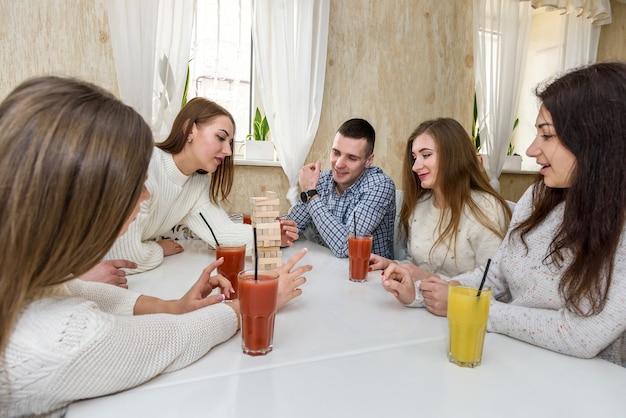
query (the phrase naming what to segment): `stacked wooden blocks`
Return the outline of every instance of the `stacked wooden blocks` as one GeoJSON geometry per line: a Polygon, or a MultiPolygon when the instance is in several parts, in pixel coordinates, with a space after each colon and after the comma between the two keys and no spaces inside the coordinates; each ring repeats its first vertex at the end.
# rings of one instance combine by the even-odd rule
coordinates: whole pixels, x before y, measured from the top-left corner
{"type": "Polygon", "coordinates": [[[281,237],[281,228],[280,221],[276,220],[279,215],[279,208],[280,202],[275,192],[267,191],[264,197],[252,197],[251,202],[253,206],[251,216],[252,226],[256,227],[258,260],[258,268],[261,270],[271,270],[282,264],[282,252],[280,251],[281,237]]]}

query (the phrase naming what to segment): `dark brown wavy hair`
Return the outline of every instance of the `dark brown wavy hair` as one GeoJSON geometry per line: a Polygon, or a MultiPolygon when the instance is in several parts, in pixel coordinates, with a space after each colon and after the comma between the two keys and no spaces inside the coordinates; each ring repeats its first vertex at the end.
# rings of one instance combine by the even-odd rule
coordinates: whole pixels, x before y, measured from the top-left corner
{"type": "MultiPolygon", "coordinates": [[[[231,114],[224,108],[218,104],[204,98],[196,97],[188,102],[181,110],[176,117],[169,135],[163,142],[155,144],[157,147],[164,151],[173,155],[181,152],[193,128],[193,124],[200,125],[208,123],[217,116],[227,116],[231,121],[233,125],[233,141],[229,144],[233,152],[235,131],[236,127],[235,122],[231,114]]],[[[211,174],[210,195],[211,201],[216,204],[227,199],[231,191],[234,178],[234,166],[233,155],[226,157],[214,173],[211,174]]],[[[203,170],[199,170],[198,174],[208,174],[203,170]]]]}
{"type": "Polygon", "coordinates": [[[46,289],[84,273],[100,261],[113,244],[136,205],[143,187],[153,147],[153,137],[149,127],[138,113],[101,88],[76,79],[56,77],[40,77],[25,81],[12,91],[0,105],[0,219],[4,220],[0,233],[0,347],[0,354],[4,352],[19,314],[26,304],[46,289]]]}
{"type": "Polygon", "coordinates": [[[418,200],[423,196],[430,195],[432,190],[423,188],[418,176],[412,169],[415,160],[412,155],[413,140],[426,132],[433,138],[437,147],[437,156],[438,173],[435,181],[446,201],[440,217],[439,230],[443,230],[432,247],[445,242],[451,243],[456,253],[456,242],[460,221],[465,205],[480,223],[502,239],[506,233],[511,216],[511,210],[505,201],[490,184],[488,178],[480,165],[470,136],[456,120],[449,118],[439,118],[422,122],[410,135],[406,144],[403,167],[403,185],[404,197],[400,215],[400,234],[404,237],[408,237],[409,221],[418,200]],[[472,191],[482,192],[493,196],[499,203],[506,220],[506,225],[500,225],[484,215],[472,197],[472,191]],[[449,210],[450,221],[446,226],[440,225],[449,210]]]}
{"type": "Polygon", "coordinates": [[[536,181],[533,196],[533,210],[530,216],[514,229],[526,246],[525,236],[540,225],[557,205],[564,202],[563,222],[555,233],[544,261],[561,267],[567,253],[571,255],[572,263],[565,268],[559,284],[559,291],[568,309],[580,315],[591,316],[601,311],[605,305],[612,277],[617,246],[624,227],[626,207],[626,168],[623,161],[626,156],[626,63],[601,63],[578,69],[537,88],[536,95],[551,114],[555,131],[562,144],[576,156],[576,165],[571,175],[571,187],[563,189],[546,187],[542,176],[536,181]]]}

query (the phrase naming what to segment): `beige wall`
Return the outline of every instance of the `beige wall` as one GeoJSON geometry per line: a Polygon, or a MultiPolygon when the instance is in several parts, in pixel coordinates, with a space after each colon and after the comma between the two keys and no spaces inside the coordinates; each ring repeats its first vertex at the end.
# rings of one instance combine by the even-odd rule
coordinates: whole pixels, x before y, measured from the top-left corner
{"type": "MultiPolygon", "coordinates": [[[[377,130],[376,161],[400,186],[401,167],[400,158],[407,136],[420,121],[430,117],[447,116],[456,118],[469,130],[471,126],[473,62],[471,28],[471,0],[444,1],[426,0],[331,0],[327,66],[323,105],[319,128],[307,161],[321,160],[324,169],[329,169],[328,154],[334,132],[343,121],[352,117],[367,118],[377,130]]],[[[0,98],[4,96],[21,81],[30,76],[50,73],[79,76],[117,92],[116,78],[110,43],[105,0],[40,0],[36,2],[19,2],[11,0],[0,0],[0,98]]],[[[256,196],[267,190],[274,190],[284,197],[289,183],[280,168],[237,166],[234,191],[229,208],[234,212],[248,211],[248,196],[256,196]]],[[[602,28],[598,60],[626,60],[626,4],[612,0],[613,23],[602,28]]],[[[510,200],[516,200],[529,182],[529,176],[505,175],[501,178],[503,195],[510,200]]],[[[284,199],[280,211],[287,212],[289,205],[284,199]]]]}
{"type": "Polygon", "coordinates": [[[106,0],[50,0],[26,1],[0,0],[0,79],[0,97],[4,97],[18,84],[25,79],[34,76],[48,74],[66,75],[84,78],[116,93],[118,89],[110,40],[106,6],[106,0]]]}
{"type": "MultiPolygon", "coordinates": [[[[401,179],[400,156],[409,133],[424,119],[443,115],[457,118],[470,130],[472,113],[473,69],[471,25],[471,0],[440,2],[429,0],[395,0],[391,2],[376,0],[331,0],[327,64],[322,112],[318,131],[306,162],[322,161],[322,169],[330,169],[329,152],[336,129],[348,118],[361,117],[370,121],[376,130],[375,164],[381,166],[394,180],[399,188],[401,179]]],[[[232,199],[232,211],[241,211],[248,207],[247,196],[258,195],[261,189],[276,190],[284,196],[288,187],[288,181],[280,168],[269,169],[263,182],[250,182],[247,173],[256,173],[255,169],[237,167],[236,189],[238,193],[232,199]]],[[[290,206],[284,200],[280,210],[286,212],[290,206]]]]}

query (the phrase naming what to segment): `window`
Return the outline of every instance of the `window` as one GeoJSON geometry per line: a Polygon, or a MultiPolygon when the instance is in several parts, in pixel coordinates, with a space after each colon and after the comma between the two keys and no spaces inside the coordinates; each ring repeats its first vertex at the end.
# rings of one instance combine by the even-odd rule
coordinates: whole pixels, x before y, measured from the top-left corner
{"type": "Polygon", "coordinates": [[[250,131],[252,62],[251,22],[252,14],[252,0],[198,0],[191,50],[189,68],[189,84],[188,99],[195,97],[205,97],[220,104],[230,111],[236,122],[235,147],[235,157],[241,157],[241,143],[250,131]]]}
{"type": "Polygon", "coordinates": [[[536,136],[535,122],[539,107],[539,103],[534,93],[535,89],[539,84],[556,75],[561,71],[561,63],[563,59],[563,33],[566,20],[564,16],[559,13],[547,12],[543,8],[533,10],[527,57],[518,110],[519,123],[513,135],[514,152],[522,156],[522,170],[533,171],[538,171],[539,167],[534,158],[526,157],[526,151],[536,136]]]}

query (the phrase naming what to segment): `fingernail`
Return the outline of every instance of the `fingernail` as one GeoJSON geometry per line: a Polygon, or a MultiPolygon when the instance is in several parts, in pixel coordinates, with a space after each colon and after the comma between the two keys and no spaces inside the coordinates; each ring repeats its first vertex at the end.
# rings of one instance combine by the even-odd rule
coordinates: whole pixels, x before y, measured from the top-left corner
{"type": "Polygon", "coordinates": [[[225,298],[223,294],[218,294],[217,297],[218,302],[220,302],[224,301],[225,298]]]}

